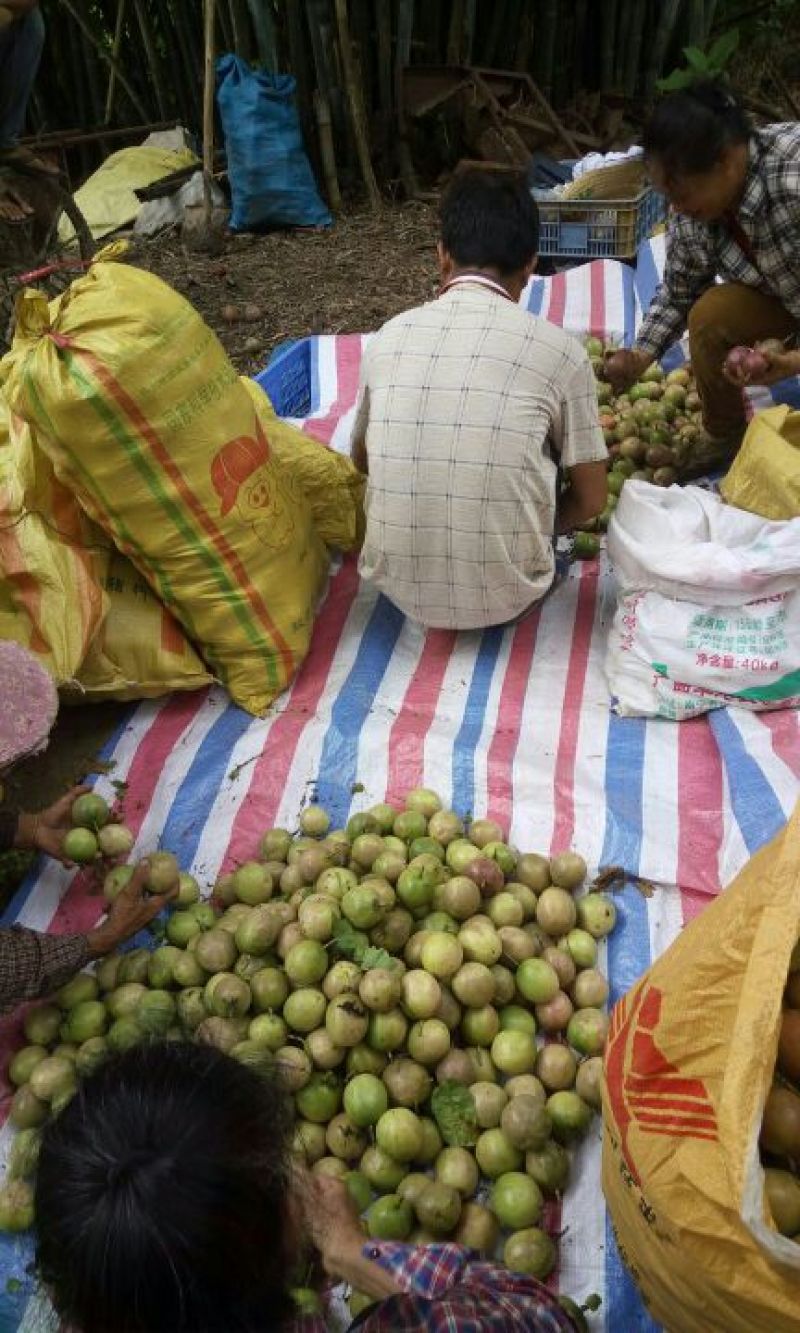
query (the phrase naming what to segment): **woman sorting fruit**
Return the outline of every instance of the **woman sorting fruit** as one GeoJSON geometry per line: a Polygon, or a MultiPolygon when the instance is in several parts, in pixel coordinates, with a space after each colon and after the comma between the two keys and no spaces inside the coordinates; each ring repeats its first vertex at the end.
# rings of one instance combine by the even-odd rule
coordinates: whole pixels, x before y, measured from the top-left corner
{"type": "Polygon", "coordinates": [[[739,448],[745,427],[744,387],[750,384],[769,385],[800,372],[800,352],[792,348],[800,325],[800,124],[790,123],[755,130],[734,94],[724,84],[700,80],[687,89],[662,98],[643,135],[645,160],[654,187],[666,195],[673,209],[668,227],[666,271],[633,347],[608,355],[604,373],[617,392],[623,391],[679,339],[688,325],[690,353],[710,445],[723,457],[739,448]]]}
{"type": "Polygon", "coordinates": [[[449,1242],[419,1245],[365,1239],[355,1206],[341,1180],[308,1175],[291,1159],[292,1105],[273,1079],[208,1046],[173,1042],[144,1045],[113,1058],[82,1083],[63,1111],[44,1128],[35,1186],[37,1249],[41,1279],[69,1333],[261,1333],[277,1329],[323,1333],[327,1326],[310,1278],[315,1272],[358,1289],[362,1311],[350,1328],[372,1333],[401,1329],[450,1330],[484,1328],[503,1333],[575,1333],[586,1326],[574,1305],[569,1309],[537,1280],[482,1260],[477,1253],[449,1242]]]}
{"type": "MultiPolygon", "coordinates": [[[[60,935],[48,934],[16,925],[0,929],[0,1013],[10,1010],[24,1001],[48,995],[60,987],[89,962],[110,953],[141,930],[160,913],[177,893],[178,885],[162,895],[150,895],[145,889],[150,864],[141,863],[110,907],[104,920],[86,933],[60,935]]],[[[84,789],[78,788],[38,815],[17,814],[6,807],[0,810],[0,850],[5,850],[1,839],[15,824],[17,829],[32,829],[30,840],[25,835],[7,846],[38,848],[60,858],[58,838],[67,832],[69,811],[76,796],[84,789]]]]}

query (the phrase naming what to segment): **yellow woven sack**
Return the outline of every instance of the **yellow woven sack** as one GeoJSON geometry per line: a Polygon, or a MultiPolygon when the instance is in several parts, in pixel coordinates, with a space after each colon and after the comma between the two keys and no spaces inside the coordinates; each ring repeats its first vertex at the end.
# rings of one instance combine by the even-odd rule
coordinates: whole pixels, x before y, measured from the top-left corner
{"type": "Polygon", "coordinates": [[[739,508],[773,519],[790,519],[800,515],[800,414],[784,404],[763,410],[754,416],[747,429],[741,448],[720,487],[724,500],[739,508]]]}
{"type": "Polygon", "coordinates": [[[129,266],[103,262],[103,256],[49,308],[41,294],[27,290],[18,300],[16,341],[0,369],[5,393],[14,410],[35,427],[60,479],[143,575],[239,705],[258,715],[287,686],[307,650],[328,558],[302,491],[274,459],[250,398],[216,337],[189,303],[152,275],[129,266]]]}
{"type": "Polygon", "coordinates": [[[155,597],[146,581],[124,555],[112,548],[108,552],[104,586],[108,601],[108,613],[77,674],[76,688],[69,692],[75,701],[109,699],[124,700],[157,697],[171,692],[196,690],[211,684],[213,679],[170,612],[155,597]]]}
{"type": "Polygon", "coordinates": [[[57,479],[47,458],[37,446],[33,432],[9,411],[0,397],[0,580],[4,588],[0,611],[0,640],[15,640],[34,653],[58,685],[73,679],[108,609],[102,586],[106,552],[92,547],[90,523],[68,490],[57,479]]]}
{"type": "Polygon", "coordinates": [[[329,546],[349,551],[359,548],[363,541],[365,524],[364,503],[366,480],[349,459],[303,433],[283,420],[276,414],[267,394],[253,379],[243,378],[243,383],[254,403],[260,421],[277,460],[299,483],[309,503],[318,536],[329,546]]]}
{"type": "Polygon", "coordinates": [[[800,1244],[779,1235],[770,1222],[758,1149],[758,1134],[775,1064],[783,992],[792,951],[800,931],[800,806],[784,832],[752,859],[739,876],[683,933],[613,1010],[606,1054],[603,1105],[603,1186],[622,1255],[640,1287],[652,1316],[671,1333],[796,1333],[800,1319],[800,1244]]]}

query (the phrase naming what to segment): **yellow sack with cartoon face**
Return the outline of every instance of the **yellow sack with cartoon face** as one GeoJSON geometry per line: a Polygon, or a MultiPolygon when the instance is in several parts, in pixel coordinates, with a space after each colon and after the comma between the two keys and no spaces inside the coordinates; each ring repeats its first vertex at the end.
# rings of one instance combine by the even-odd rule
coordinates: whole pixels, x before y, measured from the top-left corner
{"type": "Polygon", "coordinates": [[[265,391],[253,379],[243,378],[242,382],[252,399],[271,448],[280,465],[298,481],[310,506],[317,533],[327,545],[345,551],[357,550],[363,542],[365,524],[364,501],[366,479],[349,459],[303,433],[277,415],[265,391]]]}
{"type": "Polygon", "coordinates": [[[251,400],[216,337],[190,304],[150,273],[101,259],[49,308],[41,294],[28,291],[18,300],[16,341],[0,368],[0,382],[13,410],[34,426],[58,476],[146,579],[239,705],[258,715],[288,685],[308,648],[317,603],[327,568],[327,552],[316,532],[303,490],[277,463],[251,400]]]}
{"type": "Polygon", "coordinates": [[[58,481],[46,456],[37,447],[32,430],[10,412],[0,397],[0,583],[4,592],[0,606],[0,640],[14,640],[30,650],[59,685],[74,679],[94,637],[107,614],[107,600],[101,583],[106,563],[105,543],[99,547],[92,542],[92,526],[68,489],[58,481]]]}
{"type": "Polygon", "coordinates": [[[784,990],[792,953],[800,932],[800,806],[783,832],[752,858],[738,877],[683,932],[613,1009],[604,1061],[603,1118],[603,1188],[622,1256],[638,1284],[651,1314],[670,1333],[795,1333],[800,1325],[800,1243],[778,1234],[769,1212],[758,1142],[765,1102],[773,1080],[784,990]]]}

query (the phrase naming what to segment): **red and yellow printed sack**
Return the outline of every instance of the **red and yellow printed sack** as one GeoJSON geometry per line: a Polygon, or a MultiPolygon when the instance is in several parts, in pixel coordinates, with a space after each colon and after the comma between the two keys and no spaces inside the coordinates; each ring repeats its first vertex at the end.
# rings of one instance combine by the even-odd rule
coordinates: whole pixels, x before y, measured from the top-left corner
{"type": "Polygon", "coordinates": [[[736,880],[696,918],[614,1009],[606,1054],[603,1105],[603,1187],[622,1256],[639,1285],[652,1316],[672,1333],[795,1333],[800,1325],[800,1245],[774,1230],[766,1202],[757,1140],[776,1059],[782,997],[792,951],[800,933],[800,806],[782,834],[750,860],[736,880]]]}
{"type": "Polygon", "coordinates": [[[59,478],[142,574],[239,705],[258,715],[286,687],[307,652],[317,603],[327,568],[327,554],[300,486],[273,455],[253,403],[216,337],[191,305],[151,274],[109,261],[108,251],[49,308],[42,294],[27,290],[17,302],[17,332],[12,349],[0,367],[0,385],[13,411],[32,425],[59,478]]]}
{"type": "Polygon", "coordinates": [[[297,479],[310,506],[317,534],[329,546],[345,551],[357,550],[363,542],[365,526],[364,502],[366,479],[348,458],[303,433],[277,416],[267,394],[253,379],[243,378],[242,382],[254,403],[259,418],[278,462],[297,479]]]}
{"type": "Polygon", "coordinates": [[[59,686],[74,679],[94,637],[105,618],[109,606],[102,584],[107,558],[104,546],[98,549],[91,539],[93,527],[66,487],[58,481],[47,458],[37,449],[31,429],[11,413],[0,397],[0,615],[0,640],[15,640],[33,653],[59,686]]]}

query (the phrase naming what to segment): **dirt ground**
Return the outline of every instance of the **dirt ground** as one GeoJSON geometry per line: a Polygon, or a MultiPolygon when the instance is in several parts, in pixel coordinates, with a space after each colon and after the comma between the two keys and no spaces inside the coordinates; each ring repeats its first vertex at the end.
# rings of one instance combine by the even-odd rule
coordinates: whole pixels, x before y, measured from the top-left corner
{"type": "MultiPolygon", "coordinates": [[[[386,207],[377,215],[359,210],[346,213],[331,230],[230,237],[221,256],[187,253],[178,237],[159,238],[138,248],[132,259],[165,279],[191,301],[217,333],[241,374],[263,369],[276,345],[310,334],[371,331],[406,308],[430,298],[437,288],[436,211],[432,204],[414,203],[386,207]],[[259,319],[227,321],[223,314],[224,306],[259,306],[259,319]]],[[[8,797],[29,808],[40,808],[89,771],[96,756],[130,706],[109,704],[64,708],[44,754],[21,764],[6,783],[8,797]]]]}
{"type": "Polygon", "coordinates": [[[398,312],[430,298],[436,292],[436,209],[427,202],[388,206],[376,215],[364,210],[345,213],[329,230],[231,236],[219,257],[187,252],[178,237],[159,238],[140,247],[133,261],[161,276],[191,301],[215,330],[240,373],[252,373],[264,367],[273,349],[285,341],[313,334],[372,331],[398,312]]]}

